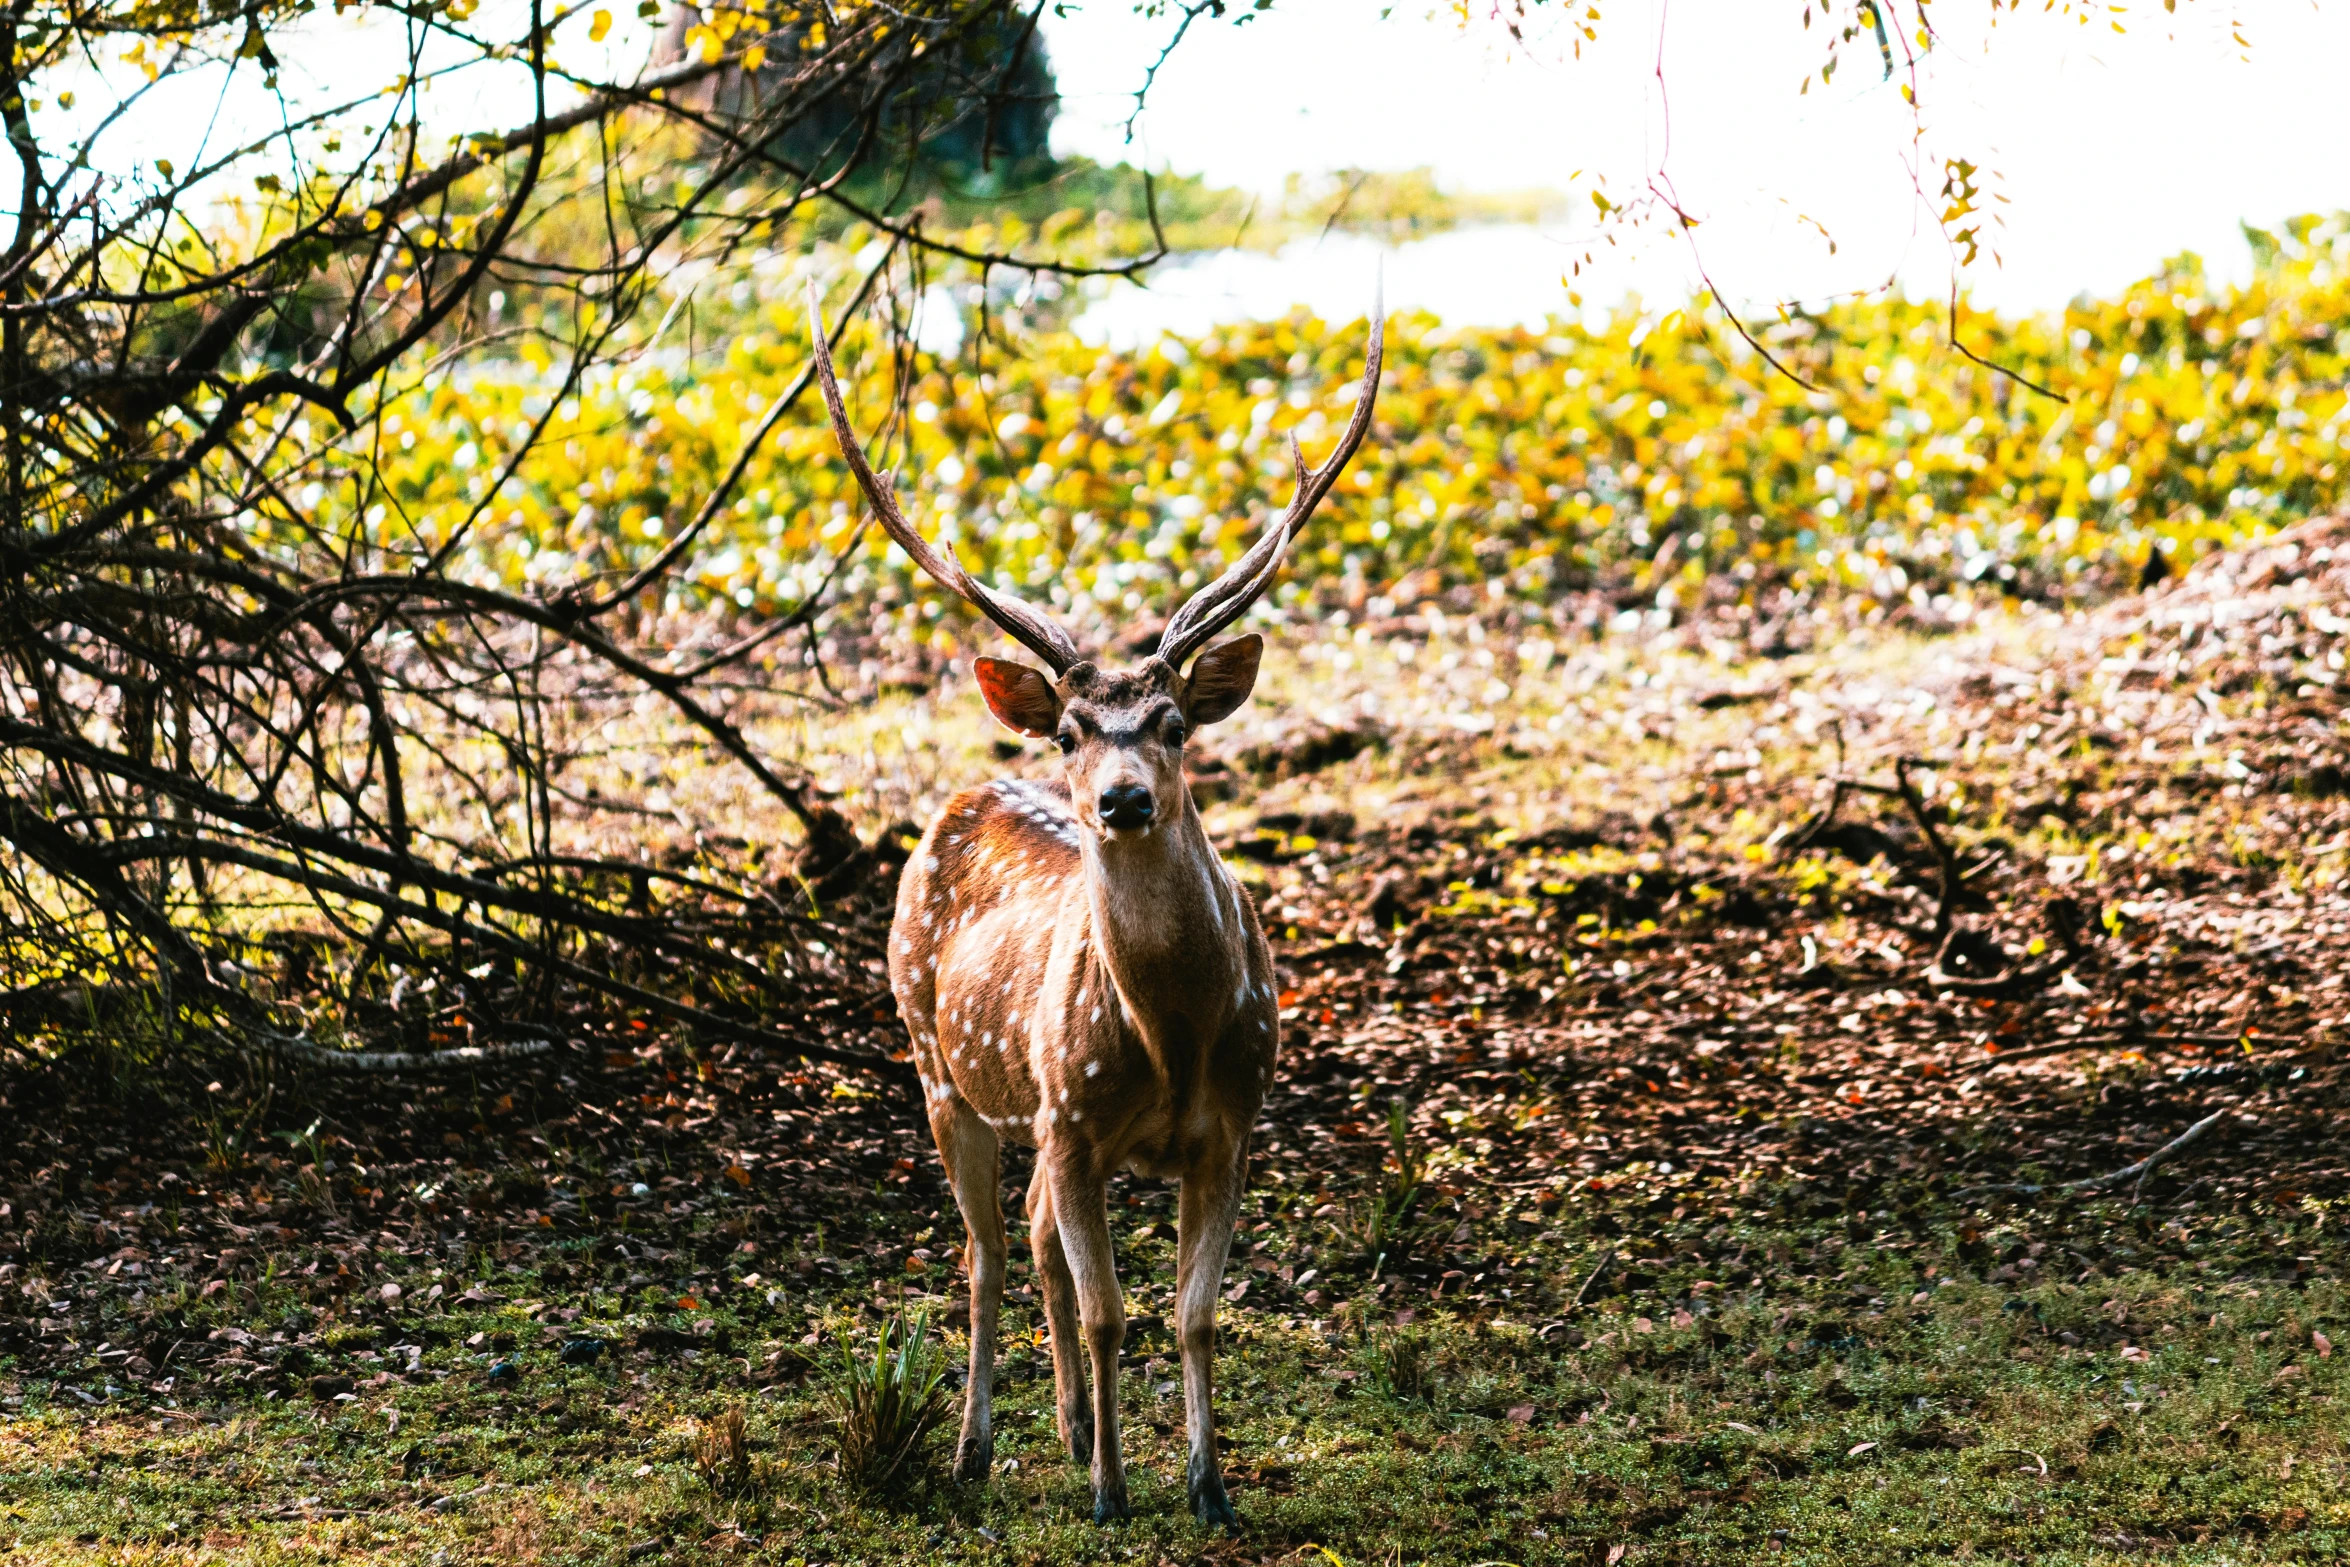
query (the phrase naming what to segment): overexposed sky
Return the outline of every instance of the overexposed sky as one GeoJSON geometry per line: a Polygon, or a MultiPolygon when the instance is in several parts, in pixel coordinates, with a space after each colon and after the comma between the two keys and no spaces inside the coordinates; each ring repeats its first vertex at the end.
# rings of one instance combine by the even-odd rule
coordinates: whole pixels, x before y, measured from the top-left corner
{"type": "MultiPolygon", "coordinates": [[[[1352,0],[1286,0],[1239,26],[1202,17],[1160,74],[1130,146],[1123,137],[1132,94],[1175,21],[1138,18],[1128,0],[1077,0],[1043,22],[1065,97],[1055,144],[1099,158],[1134,157],[1235,185],[1274,190],[1285,173],[1429,165],[1450,189],[1572,188],[1578,203],[1595,174],[1617,200],[1636,194],[1665,152],[1668,120],[1652,71],[1661,45],[1670,108],[1668,173],[1695,216],[1707,270],[1741,305],[1879,286],[1896,271],[1913,292],[1947,288],[1949,256],[1911,191],[1909,115],[1868,41],[1848,50],[1832,86],[1796,87],[1825,58],[1819,31],[1805,32],[1794,0],[1612,0],[1581,60],[1569,58],[1556,19],[1537,12],[1528,47],[1515,50],[1481,4],[1465,26],[1454,11],[1352,0]]],[[[2284,0],[2234,7],[2183,0],[2174,16],[2149,0],[2122,9],[2127,34],[2028,8],[1985,30],[1985,0],[1942,0],[1931,8],[1945,39],[1921,72],[1931,147],[1971,157],[2002,176],[2001,267],[1985,256],[1966,276],[1978,302],[2036,309],[2142,277],[2167,255],[2193,249],[2230,276],[2247,270],[2239,220],[2272,226],[2291,213],[2350,209],[2350,5],[2284,0]],[[2229,36],[2241,18],[2249,52],[2229,36]]],[[[1661,234],[1633,257],[1606,258],[1596,296],[1630,287],[1675,300],[1697,282],[1681,240],[1661,234]]],[[[1581,222],[1555,236],[1563,264],[1595,225],[1581,222]]]]}
{"type": "MultiPolygon", "coordinates": [[[[1949,286],[1951,257],[1912,187],[1910,115],[1865,37],[1823,87],[1821,33],[1803,29],[1800,0],[1607,0],[1597,42],[1572,59],[1555,5],[1534,13],[1524,46],[1513,46],[1483,0],[1468,0],[1472,15],[1366,0],[1280,0],[1266,13],[1231,0],[1226,20],[1203,15],[1160,74],[1131,143],[1123,130],[1136,90],[1176,20],[1139,16],[1132,0],[1059,0],[1042,21],[1064,97],[1056,147],[1270,192],[1289,174],[1428,166],[1452,190],[1560,189],[1576,215],[1552,229],[1445,238],[1388,259],[1388,301],[1464,320],[1507,321],[1570,313],[1565,276],[1598,238],[1589,189],[1630,200],[1661,166],[1695,216],[1704,266],[1742,311],[1885,285],[1938,296],[1949,286]]],[[[2213,0],[2135,0],[2121,10],[2129,31],[2031,9],[2005,12],[1989,31],[1990,0],[1939,0],[1932,8],[1943,37],[1920,74],[1930,132],[1921,161],[1929,197],[1939,185],[1938,154],[1968,154],[1994,173],[2004,224],[1964,281],[1978,304],[2032,310],[2125,285],[2179,250],[2197,250],[2222,277],[2249,270],[2238,224],[2350,207],[2350,114],[2339,82],[2350,64],[2350,1],[2264,0],[2233,13],[2213,0]],[[2249,50],[2229,36],[2240,16],[2249,50]]],[[[1149,298],[1125,293],[1098,305],[1097,334],[1129,338],[1307,303],[1326,313],[1360,311],[1379,260],[1369,243],[1333,236],[1274,258],[1237,256],[1163,272],[1149,298]]],[[[230,74],[168,85],[119,125],[103,169],[169,155],[183,170],[266,127],[279,115],[249,61],[230,74]]],[[[287,93],[308,105],[379,87],[401,71],[403,22],[381,9],[322,9],[273,35],[287,93]]],[[[1587,302],[1680,304],[1699,284],[1686,241],[1662,227],[1606,248],[1579,285],[1587,302]]],[[[479,66],[433,86],[424,101],[439,134],[508,128],[528,117],[527,74],[512,63],[479,66]]],[[[587,7],[555,31],[556,53],[573,65],[626,76],[645,58],[658,25],[617,3],[610,37],[591,45],[587,7]]],[[[135,72],[116,66],[74,104],[39,109],[44,141],[104,113],[135,72]]],[[[515,34],[526,11],[516,0],[484,0],[473,24],[492,35],[515,34]]]]}

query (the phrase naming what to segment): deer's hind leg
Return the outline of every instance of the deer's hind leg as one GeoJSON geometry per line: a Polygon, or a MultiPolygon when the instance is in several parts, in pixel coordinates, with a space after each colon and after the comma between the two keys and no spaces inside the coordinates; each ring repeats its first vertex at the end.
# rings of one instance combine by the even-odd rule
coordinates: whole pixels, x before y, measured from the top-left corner
{"type": "Polygon", "coordinates": [[[992,1466],[992,1373],[997,1343],[1001,1294],[1008,1255],[999,1199],[1000,1163],[998,1135],[958,1096],[932,1102],[931,1125],[967,1234],[966,1258],[970,1277],[970,1355],[964,1413],[956,1451],[955,1478],[966,1481],[985,1481],[992,1466]]]}
{"type": "Polygon", "coordinates": [[[1038,1157],[1028,1192],[1030,1238],[1047,1317],[1056,1384],[1056,1404],[1058,1431],[1072,1459],[1083,1466],[1090,1463],[1094,1442],[1094,1420],[1089,1401],[1074,1282],[1059,1228],[1057,1206],[1045,1158],[1038,1157]]]}

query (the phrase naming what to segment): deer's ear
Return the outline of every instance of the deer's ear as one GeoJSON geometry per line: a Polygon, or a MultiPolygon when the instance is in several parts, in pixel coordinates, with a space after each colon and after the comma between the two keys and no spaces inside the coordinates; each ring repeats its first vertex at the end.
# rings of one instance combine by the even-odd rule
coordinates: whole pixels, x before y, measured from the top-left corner
{"type": "Polygon", "coordinates": [[[1018,732],[1037,738],[1047,738],[1057,730],[1062,704],[1045,674],[1024,664],[982,656],[974,661],[974,673],[989,710],[1001,723],[1018,732]]]}
{"type": "Polygon", "coordinates": [[[1258,671],[1264,644],[1260,635],[1250,633],[1206,649],[1195,658],[1188,680],[1187,718],[1196,726],[1217,722],[1233,714],[1250,696],[1258,671]]]}

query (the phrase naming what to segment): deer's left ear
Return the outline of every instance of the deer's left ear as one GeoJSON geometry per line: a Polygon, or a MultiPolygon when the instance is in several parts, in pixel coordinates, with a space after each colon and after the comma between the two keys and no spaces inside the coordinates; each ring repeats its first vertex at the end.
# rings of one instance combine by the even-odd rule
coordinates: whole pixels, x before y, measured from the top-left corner
{"type": "Polygon", "coordinates": [[[1187,718],[1195,725],[1211,724],[1230,716],[1248,699],[1257,676],[1264,644],[1260,635],[1250,633],[1204,650],[1195,659],[1187,683],[1187,718]]]}
{"type": "Polygon", "coordinates": [[[1058,726],[1062,705],[1049,680],[1041,671],[1015,662],[980,656],[974,660],[974,674],[990,712],[1009,728],[1034,738],[1050,737],[1058,726]]]}

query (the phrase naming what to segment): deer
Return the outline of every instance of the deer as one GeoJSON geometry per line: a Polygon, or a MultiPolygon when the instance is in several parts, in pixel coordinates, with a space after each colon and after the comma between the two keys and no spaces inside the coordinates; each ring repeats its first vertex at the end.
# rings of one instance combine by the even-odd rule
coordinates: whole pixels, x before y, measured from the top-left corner
{"type": "Polygon", "coordinates": [[[1046,611],[983,583],[911,527],[896,502],[894,474],[875,474],[847,418],[821,316],[812,314],[815,367],[841,454],[884,531],[927,575],[969,603],[1046,667],[982,655],[971,662],[977,689],[996,721],[1059,752],[1054,781],[1002,780],[954,794],[924,833],[901,874],[886,958],[936,1148],[965,1227],[970,1299],[968,1372],[953,1475],[982,1484],[993,1470],[991,1386],[1008,1252],[998,1187],[1004,1141],[1036,1150],[1025,1206],[1055,1373],[1057,1431],[1073,1462],[1089,1468],[1097,1524],[1130,1516],[1119,1434],[1118,1377],[1125,1318],[1108,1217],[1108,1182],[1119,1170],[1179,1183],[1175,1327],[1186,1413],[1188,1503],[1199,1523],[1232,1530],[1238,1523],[1219,1465],[1212,1399],[1216,1307],[1245,1188],[1251,1130],[1274,1078],[1281,1028],[1274,962],[1253,901],[1210,841],[1183,772],[1186,741],[1241,708],[1255,685],[1265,642],[1254,632],[1207,645],[1256,602],[1368,431],[1381,375],[1384,319],[1375,306],[1362,380],[1348,425],[1329,459],[1310,469],[1293,435],[1296,495],[1247,552],[1176,609],[1149,658],[1117,670],[1085,658],[1069,631],[1046,611]]]}

